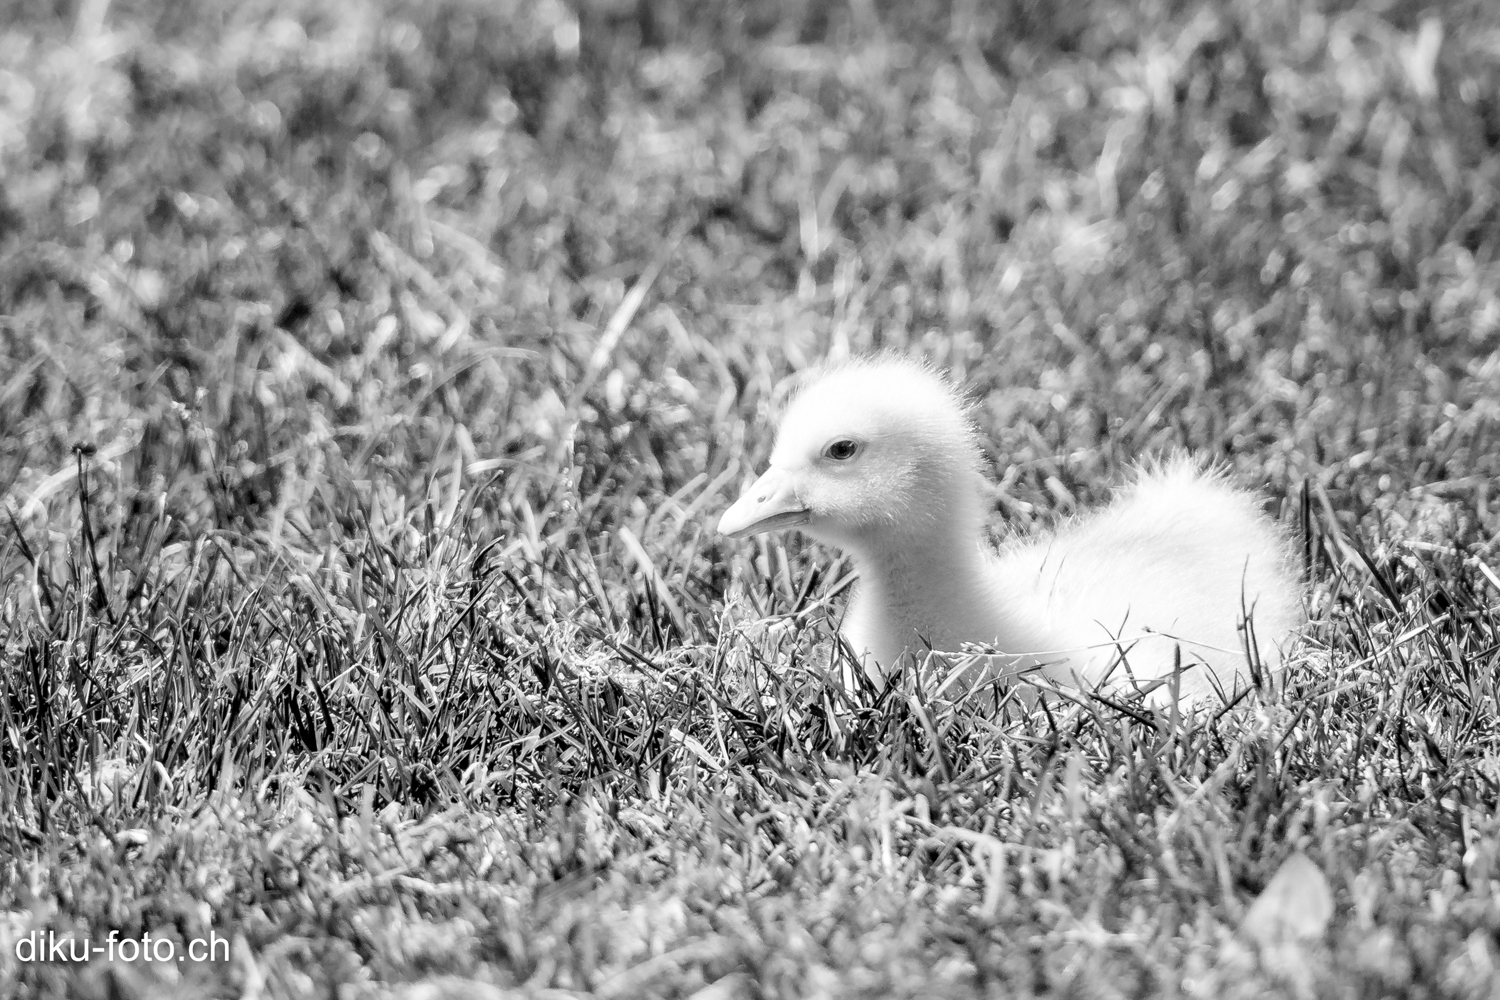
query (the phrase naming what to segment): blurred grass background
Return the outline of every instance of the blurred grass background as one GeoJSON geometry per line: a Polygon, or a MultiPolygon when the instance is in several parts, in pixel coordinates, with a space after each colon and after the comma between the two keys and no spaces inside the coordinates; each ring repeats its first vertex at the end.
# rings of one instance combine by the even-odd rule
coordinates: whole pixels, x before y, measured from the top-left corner
{"type": "Polygon", "coordinates": [[[0,993],[25,995],[562,996],[1492,995],[1500,966],[1496,570],[1500,397],[1500,15],[1487,2],[871,2],[249,2],[11,0],[0,47],[0,993]],[[766,417],[779,380],[824,358],[881,347],[921,351],[965,382],[994,464],[996,532],[1042,528],[1107,495],[1135,458],[1179,446],[1229,463],[1301,537],[1316,621],[1288,674],[1220,718],[1184,719],[1105,703],[981,713],[905,691],[847,693],[821,667],[841,569],[798,538],[725,544],[711,526],[770,448],[766,417]],[[195,966],[21,964],[12,944],[37,928],[62,934],[233,938],[232,961],[195,966]],[[1273,949],[1237,930],[1250,903],[1294,849],[1314,859],[1337,905],[1325,936],[1273,949]]]}

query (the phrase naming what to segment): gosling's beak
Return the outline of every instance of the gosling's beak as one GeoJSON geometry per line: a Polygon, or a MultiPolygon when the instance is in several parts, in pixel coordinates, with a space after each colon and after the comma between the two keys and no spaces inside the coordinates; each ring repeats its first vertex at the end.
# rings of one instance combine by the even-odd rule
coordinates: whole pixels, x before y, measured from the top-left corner
{"type": "Polygon", "coordinates": [[[754,534],[806,524],[810,518],[810,511],[797,495],[795,477],[782,470],[772,466],[723,514],[718,526],[718,532],[738,539],[754,534]]]}

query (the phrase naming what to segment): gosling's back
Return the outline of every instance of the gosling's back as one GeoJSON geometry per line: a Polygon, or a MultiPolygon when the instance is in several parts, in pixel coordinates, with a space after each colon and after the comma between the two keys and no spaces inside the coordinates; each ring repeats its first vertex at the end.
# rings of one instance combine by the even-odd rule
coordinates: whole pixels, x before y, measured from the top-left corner
{"type": "Polygon", "coordinates": [[[1135,485],[1114,503],[1071,524],[1054,535],[1008,545],[991,562],[987,572],[995,605],[1012,609],[1012,616],[1031,623],[1035,631],[1024,639],[1031,652],[1054,651],[1048,673],[1062,680],[1076,674],[1088,682],[1125,679],[1125,664],[1137,680],[1170,676],[1181,645],[1182,693],[1200,699],[1218,688],[1227,693],[1247,681],[1248,666],[1240,621],[1248,616],[1260,660],[1273,669],[1280,661],[1279,645],[1303,620],[1300,590],[1286,538],[1258,508],[1254,496],[1235,488],[1220,475],[1201,473],[1184,460],[1140,475],[1135,485]]]}

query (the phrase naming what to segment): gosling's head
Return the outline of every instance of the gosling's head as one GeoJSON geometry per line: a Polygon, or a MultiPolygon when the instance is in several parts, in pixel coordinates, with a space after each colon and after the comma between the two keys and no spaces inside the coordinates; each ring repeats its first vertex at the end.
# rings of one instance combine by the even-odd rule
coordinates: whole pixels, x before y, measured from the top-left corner
{"type": "Polygon", "coordinates": [[[977,531],[980,514],[978,447],[960,395],[940,374],[924,363],[890,353],[841,363],[813,374],[790,402],[780,422],[768,469],[723,516],[718,530],[735,538],[793,526],[826,543],[865,552],[923,541],[935,535],[977,531]]]}

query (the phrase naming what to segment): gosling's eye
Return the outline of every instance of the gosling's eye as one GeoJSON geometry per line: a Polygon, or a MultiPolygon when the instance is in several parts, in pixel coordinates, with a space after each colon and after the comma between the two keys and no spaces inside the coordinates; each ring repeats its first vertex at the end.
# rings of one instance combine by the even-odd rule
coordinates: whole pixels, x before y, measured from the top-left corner
{"type": "Polygon", "coordinates": [[[837,439],[828,444],[824,450],[824,455],[831,460],[842,462],[851,460],[860,452],[860,444],[853,439],[837,439]]]}

